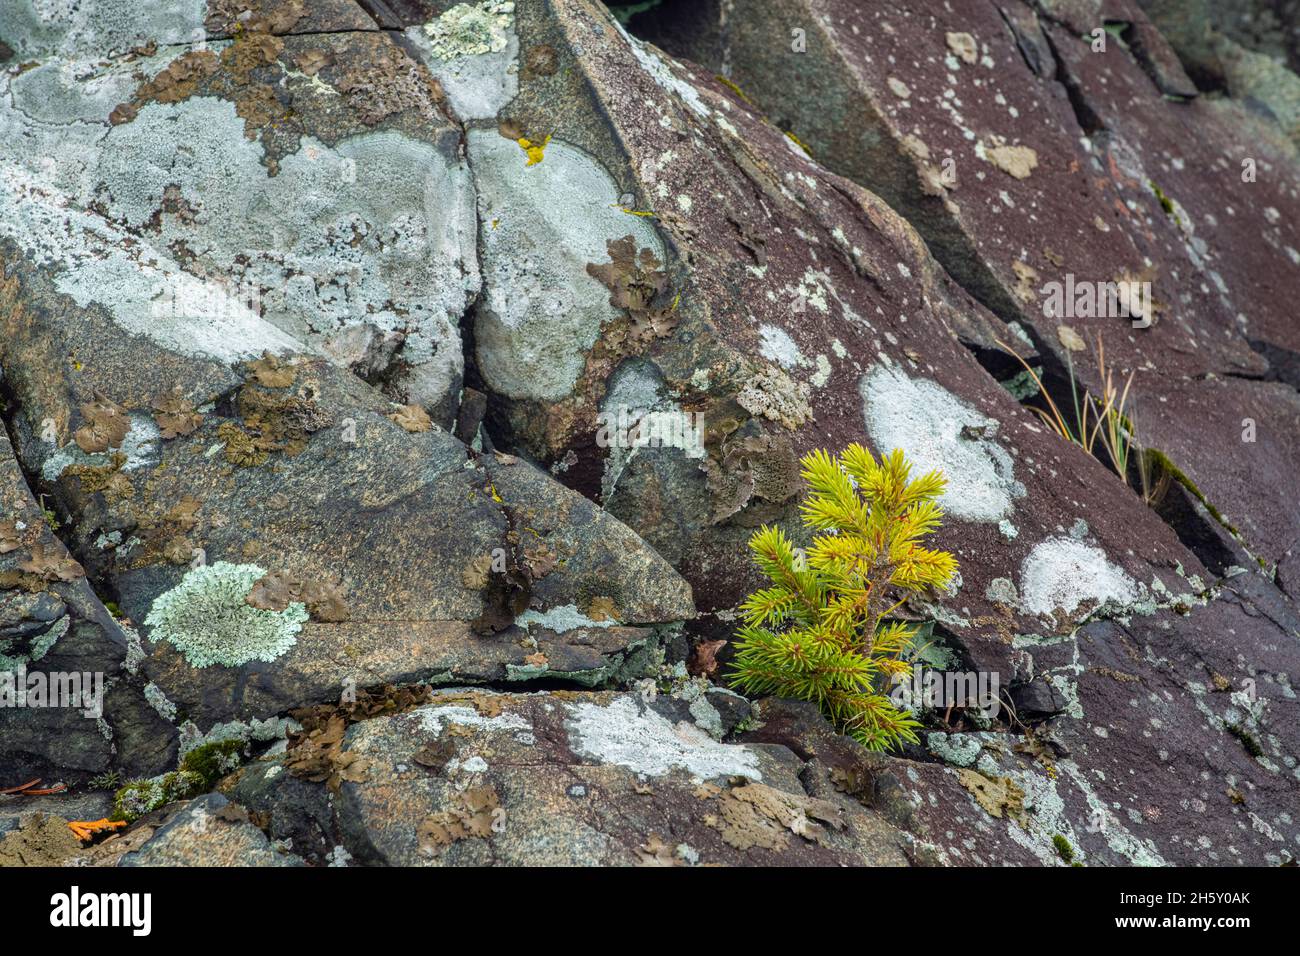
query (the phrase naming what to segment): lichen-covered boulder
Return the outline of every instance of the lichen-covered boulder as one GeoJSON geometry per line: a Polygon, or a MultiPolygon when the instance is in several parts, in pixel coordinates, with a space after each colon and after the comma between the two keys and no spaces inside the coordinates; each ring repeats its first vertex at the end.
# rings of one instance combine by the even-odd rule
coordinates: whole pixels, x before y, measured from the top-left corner
{"type": "Polygon", "coordinates": [[[125,632],[93,591],[80,564],[72,557],[50,527],[57,519],[30,494],[7,436],[0,431],[0,768],[0,790],[43,778],[50,787],[63,778],[80,782],[106,772],[155,773],[174,760],[175,748],[164,723],[145,703],[125,632]]]}
{"type": "Polygon", "coordinates": [[[265,4],[282,15],[283,38],[267,19],[239,20],[229,40],[204,32],[203,3],[179,4],[175,20],[157,17],[137,5],[103,3],[80,6],[67,23],[38,5],[24,12],[40,28],[9,41],[22,65],[3,76],[6,108],[0,116],[5,167],[0,236],[40,262],[65,264],[54,284],[80,305],[104,309],[118,335],[136,335],[187,355],[224,362],[257,357],[265,349],[309,348],[385,387],[397,398],[425,406],[446,426],[454,420],[463,367],[459,324],[479,289],[473,193],[456,126],[445,116],[437,83],[381,32],[295,32],[306,4],[265,4]],[[50,49],[37,38],[62,30],[65,42],[50,49]],[[87,37],[109,45],[90,54],[87,37]]]}
{"type": "Polygon", "coordinates": [[[92,857],[95,865],[114,865],[126,867],[292,867],[305,865],[302,860],[282,846],[273,846],[263,832],[250,821],[248,811],[215,792],[170,808],[164,816],[145,827],[137,827],[129,839],[113,840],[96,849],[92,857]]]}
{"type": "Polygon", "coordinates": [[[301,776],[319,764],[301,755],[313,745],[310,736],[292,744],[284,756],[255,762],[244,769],[230,794],[256,814],[269,815],[274,839],[296,836],[294,847],[320,861],[346,859],[358,865],[632,865],[683,866],[729,864],[902,865],[914,841],[860,801],[846,775],[838,790],[824,767],[816,784],[805,783],[805,761],[784,746],[720,742],[711,734],[723,731],[719,709],[697,687],[692,701],[668,695],[651,699],[636,693],[542,693],[504,695],[446,690],[416,710],[352,723],[331,757],[342,776],[332,782],[304,783],[301,776]],[[322,790],[337,794],[326,804],[322,790]]]}
{"type": "MultiPolygon", "coordinates": [[[[297,31],[304,4],[268,4],[181,47],[146,14],[105,3],[62,23],[37,10],[29,62],[5,73],[4,206],[0,236],[5,302],[0,360],[14,404],[5,411],[23,466],[68,523],[67,538],[97,591],[111,597],[140,653],[148,701],[162,718],[203,735],[216,725],[259,720],[369,686],[415,680],[491,681],[566,680],[597,686],[650,667],[670,627],[695,615],[689,585],[619,521],[517,457],[473,451],[452,435],[461,393],[460,317],[479,290],[474,191],[459,139],[432,74],[385,33],[336,25],[297,31]],[[120,27],[132,44],[72,75],[59,72],[83,53],[77,31],[101,29],[101,17],[120,27]],[[41,46],[65,29],[67,43],[41,46]]],[[[481,449],[476,421],[457,431],[481,449]]]]}
{"type": "MultiPolygon", "coordinates": [[[[383,864],[1278,864],[1295,860],[1300,749],[1293,676],[1300,672],[1296,488],[1300,340],[1288,312],[1300,275],[1286,69],[1223,19],[1196,41],[1154,0],[1150,19],[1129,0],[863,5],[832,0],[658,5],[629,17],[630,30],[699,62],[677,60],[627,31],[596,0],[413,0],[394,5],[289,0],[96,1],[65,9],[21,2],[0,27],[0,350],[7,444],[0,451],[18,547],[0,555],[0,654],[100,665],[114,676],[112,706],[94,727],[0,715],[0,750],[34,772],[138,776],[132,826],[84,855],[91,862],[383,864]],[[924,725],[920,745],[874,756],[834,732],[811,704],[746,700],[684,670],[723,680],[739,604],[758,581],[744,544],[756,526],[775,522],[802,544],[800,456],[856,442],[945,472],[943,546],[961,565],[952,589],[899,607],[920,629],[915,663],[950,675],[995,678],[990,709],[903,694],[924,725]],[[1150,486],[1061,437],[1023,406],[1133,374],[1124,425],[1151,454],[1150,486]],[[1150,285],[1125,316],[1063,313],[1074,282],[1150,285]],[[220,838],[205,850],[193,827],[215,813],[220,838]],[[220,746],[210,777],[184,768],[220,746]]],[[[25,821],[22,844],[60,846],[60,833],[25,821]]]]}
{"type": "MultiPolygon", "coordinates": [[[[794,4],[757,2],[745,17],[729,22],[725,41],[710,48],[704,30],[664,39],[726,74],[754,103],[793,131],[821,163],[883,196],[913,223],[947,270],[1008,325],[992,341],[969,335],[963,340],[1004,381],[1025,372],[1008,354],[1013,347],[1037,367],[1069,419],[1071,376],[1099,395],[1107,369],[1120,388],[1132,372],[1127,407],[1143,446],[1163,452],[1169,476],[1212,504],[1215,517],[1270,569],[1290,556],[1300,531],[1291,478],[1300,466],[1292,436],[1300,417],[1293,358],[1300,346],[1288,305],[1300,291],[1296,152],[1279,127],[1253,110],[1252,93],[1198,97],[1169,46],[1138,6],[1125,0],[1101,2],[902,4],[862,30],[857,5],[837,0],[808,0],[794,4]],[[1103,285],[1146,282],[1151,302],[1120,315],[1089,300],[1103,285]],[[794,28],[804,31],[804,42],[776,42],[794,28]]],[[[1150,4],[1159,24],[1185,17],[1189,24],[1170,33],[1176,45],[1210,30],[1203,4],[1150,4]]],[[[1195,523],[1175,526],[1187,541],[1201,533],[1195,523]]]]}

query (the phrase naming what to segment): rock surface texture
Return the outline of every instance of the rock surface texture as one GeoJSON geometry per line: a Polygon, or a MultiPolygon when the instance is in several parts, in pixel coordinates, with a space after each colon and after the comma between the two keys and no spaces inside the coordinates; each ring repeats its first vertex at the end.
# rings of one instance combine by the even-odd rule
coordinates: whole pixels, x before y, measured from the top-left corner
{"type": "Polygon", "coordinates": [[[897,0],[671,0],[610,11],[598,1],[98,0],[70,6],[0,1],[0,675],[85,675],[89,705],[0,707],[0,791],[38,776],[64,792],[0,797],[0,865],[988,865],[1287,864],[1300,854],[1300,323],[1300,82],[1293,5],[1112,0],[897,0]],[[998,679],[998,714],[917,704],[922,744],[880,756],[836,734],[810,704],[745,699],[725,687],[737,606],[758,582],[745,542],[759,524],[778,523],[801,544],[799,456],[854,441],[946,473],[939,541],[961,564],[957,587],[899,610],[926,630],[926,666],[998,679]],[[1067,442],[1025,407],[1116,386],[1147,464],[1120,478],[1105,450],[1067,442]],[[86,846],[50,822],[106,815],[130,825],[86,846]]]}

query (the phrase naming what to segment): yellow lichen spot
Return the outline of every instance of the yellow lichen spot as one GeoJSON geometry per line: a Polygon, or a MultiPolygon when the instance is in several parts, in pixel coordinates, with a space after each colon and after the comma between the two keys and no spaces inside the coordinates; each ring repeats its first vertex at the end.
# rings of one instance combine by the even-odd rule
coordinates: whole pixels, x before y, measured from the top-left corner
{"type": "Polygon", "coordinates": [[[518,145],[526,152],[528,159],[526,166],[530,167],[543,161],[545,148],[550,142],[551,136],[548,134],[542,142],[536,143],[526,138],[519,138],[517,141],[518,145]]]}
{"type": "Polygon", "coordinates": [[[739,86],[731,80],[721,75],[715,75],[715,80],[729,89],[747,103],[753,105],[751,100],[739,86]]]}
{"type": "Polygon", "coordinates": [[[626,206],[616,204],[618,209],[627,214],[642,217],[653,217],[657,214],[650,210],[638,210],[630,208],[626,206]]]}

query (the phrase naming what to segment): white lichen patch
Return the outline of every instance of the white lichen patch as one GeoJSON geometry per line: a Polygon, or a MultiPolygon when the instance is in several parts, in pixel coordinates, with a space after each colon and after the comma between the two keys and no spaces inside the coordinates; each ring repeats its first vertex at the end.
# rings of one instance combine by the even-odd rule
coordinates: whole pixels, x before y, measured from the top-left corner
{"type": "Polygon", "coordinates": [[[514,27],[514,3],[484,2],[476,5],[461,3],[425,25],[408,29],[406,34],[423,57],[424,62],[439,81],[456,116],[462,120],[491,119],[516,96],[518,91],[518,39],[514,27]]]}
{"type": "Polygon", "coordinates": [[[301,349],[301,344],[254,313],[245,304],[225,294],[220,284],[185,273],[176,261],[115,224],[76,207],[72,196],[24,169],[6,164],[0,177],[0,235],[12,240],[37,264],[55,271],[55,287],[83,308],[98,302],[125,332],[143,336],[178,354],[231,362],[254,357],[267,350],[278,353],[301,349]],[[228,306],[220,310],[201,310],[199,306],[224,299],[228,306]],[[166,294],[170,305],[160,316],[154,302],[166,294]]]}
{"type": "Polygon", "coordinates": [[[150,682],[145,685],[143,692],[145,699],[157,714],[170,723],[174,723],[177,715],[177,707],[156,684],[150,682]]]}
{"type": "Polygon", "coordinates": [[[392,131],[360,134],[329,147],[307,136],[298,151],[282,158],[278,175],[269,178],[260,161],[260,144],[247,139],[233,103],[198,97],[180,104],[146,106],[133,122],[116,127],[102,142],[98,169],[113,217],[138,230],[157,217],[160,246],[181,242],[216,273],[228,276],[233,298],[254,302],[263,318],[294,339],[347,365],[400,344],[403,362],[411,364],[410,399],[432,405],[458,384],[463,364],[458,331],[459,318],[478,287],[472,184],[464,165],[447,160],[436,147],[392,131]],[[179,199],[195,212],[190,216],[158,215],[169,183],[179,183],[179,199]]]}
{"type": "Polygon", "coordinates": [[[421,729],[439,736],[447,726],[454,725],[490,731],[532,731],[532,724],[522,716],[510,713],[503,713],[490,717],[483,716],[473,707],[458,704],[450,705],[433,703],[413,710],[411,714],[418,722],[421,729]]]}
{"type": "Polygon", "coordinates": [[[468,136],[470,162],[479,190],[480,232],[485,291],[477,312],[475,332],[479,369],[493,390],[509,398],[553,401],[567,397],[578,379],[603,322],[617,318],[608,289],[587,272],[587,265],[609,263],[608,243],[631,235],[638,250],[647,249],[662,263],[665,257],[662,243],[647,219],[625,214],[616,181],[589,154],[558,140],[549,142],[544,161],[530,166],[527,153],[495,130],[471,129],[468,136]]]}
{"type": "Polygon", "coordinates": [[[371,361],[377,367],[398,348],[410,371],[404,383],[412,400],[432,405],[458,387],[463,364],[458,319],[478,289],[473,190],[467,167],[435,146],[392,131],[368,132],[329,146],[306,136],[297,151],[281,158],[277,176],[268,176],[259,142],[248,139],[234,103],[209,97],[142,107],[133,121],[113,126],[78,122],[80,103],[93,103],[102,113],[103,87],[124,99],[114,74],[69,83],[57,115],[47,104],[39,122],[0,96],[0,136],[27,142],[29,156],[0,154],[0,234],[13,239],[36,264],[50,269],[57,287],[81,305],[101,304],[122,328],[181,354],[230,362],[256,357],[263,351],[317,351],[344,365],[371,361]],[[68,161],[53,156],[75,142],[76,148],[68,161]],[[184,263],[172,254],[184,249],[184,263]]]}
{"type": "Polygon", "coordinates": [[[711,113],[695,87],[684,79],[678,77],[671,67],[651,48],[638,39],[633,37],[616,20],[615,25],[626,41],[639,64],[662,89],[677,96],[691,111],[701,118],[709,118],[711,113]]]}
{"type": "Polygon", "coordinates": [[[999,424],[967,404],[934,381],[910,377],[897,366],[881,364],[864,376],[860,384],[867,430],[876,448],[883,454],[900,447],[912,462],[917,475],[935,469],[943,471],[948,486],[939,501],[948,513],[966,520],[996,522],[1011,516],[1014,499],[1025,494],[1024,486],[1014,478],[1013,458],[992,438],[999,424]]]}
{"type": "MultiPolygon", "coordinates": [[[[56,621],[41,635],[24,639],[0,637],[0,673],[12,672],[21,666],[35,663],[43,658],[69,630],[71,625],[71,618],[65,614],[56,621]]],[[[0,611],[5,610],[5,601],[0,601],[0,611]]]]}
{"type": "Polygon", "coordinates": [[[773,325],[764,325],[759,328],[760,342],[760,353],[763,357],[776,362],[788,370],[804,364],[808,361],[795,342],[785,330],[773,325]]]}
{"type": "Polygon", "coordinates": [[[619,765],[648,776],[660,777],[680,768],[700,779],[740,776],[761,781],[758,754],[743,746],[719,743],[694,724],[684,721],[675,724],[632,697],[619,697],[606,706],[592,703],[571,704],[567,708],[570,718],[566,723],[571,748],[579,755],[606,765],[619,765]]]}
{"type": "Polygon", "coordinates": [[[75,2],[71,0],[4,0],[0,13],[0,36],[18,55],[15,62],[26,61],[40,55],[57,54],[63,56],[82,53],[103,57],[124,53],[153,41],[160,46],[190,42],[205,37],[204,28],[207,5],[203,0],[97,0],[93,2],[75,2]]]}
{"type": "Polygon", "coordinates": [[[1050,615],[1058,608],[1071,615],[1084,603],[1090,601],[1100,605],[1112,602],[1121,605],[1130,605],[1142,597],[1139,584],[1119,567],[1110,561],[1101,549],[1068,537],[1059,537],[1039,542],[1024,560],[1021,569],[1020,608],[1030,614],[1050,615]]]}
{"type": "Polygon", "coordinates": [[[581,628],[596,627],[605,628],[619,623],[611,619],[596,621],[583,614],[576,606],[571,604],[557,607],[541,612],[530,609],[519,615],[515,620],[516,625],[526,630],[535,625],[558,633],[562,633],[581,628]]]}
{"type": "Polygon", "coordinates": [[[182,653],[191,666],[198,668],[216,665],[238,667],[255,660],[269,662],[276,660],[296,644],[299,631],[309,616],[303,604],[295,601],[282,611],[262,610],[249,605],[245,600],[255,582],[267,574],[263,568],[249,564],[238,565],[221,561],[189,570],[178,585],[155,599],[145,620],[153,642],[166,641],[182,653]]]}

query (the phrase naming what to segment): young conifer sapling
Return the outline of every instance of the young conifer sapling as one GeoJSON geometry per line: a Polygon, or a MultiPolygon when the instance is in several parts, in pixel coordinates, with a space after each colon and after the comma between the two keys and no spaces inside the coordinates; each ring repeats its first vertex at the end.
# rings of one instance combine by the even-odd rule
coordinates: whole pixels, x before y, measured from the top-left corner
{"type": "Polygon", "coordinates": [[[903,657],[915,638],[916,627],[888,619],[908,595],[946,587],[957,569],[950,553],[925,547],[921,542],[938,528],[943,512],[936,501],[946,484],[938,470],[909,481],[911,467],[899,449],[876,460],[866,448],[854,442],[836,457],[820,449],[802,458],[802,474],[809,487],[801,509],[802,521],[815,533],[806,554],[798,552],[779,527],[763,526],[749,540],[756,564],[773,585],[754,592],[741,607],[743,625],[737,631],[733,683],[743,691],[815,701],[835,726],[872,750],[885,750],[916,739],[917,719],[894,704],[887,691],[894,675],[907,673],[910,665],[903,657]]]}

